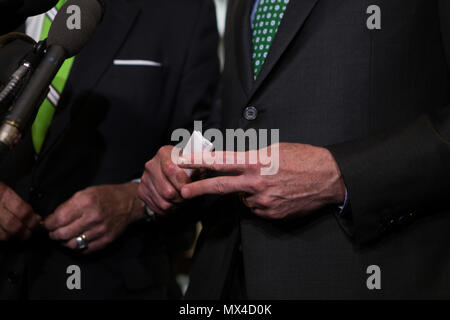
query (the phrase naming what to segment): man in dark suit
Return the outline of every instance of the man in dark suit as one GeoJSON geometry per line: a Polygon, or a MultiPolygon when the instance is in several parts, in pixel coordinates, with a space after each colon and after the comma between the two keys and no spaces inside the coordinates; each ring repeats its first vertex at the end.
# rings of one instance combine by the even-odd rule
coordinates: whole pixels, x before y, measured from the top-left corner
{"type": "Polygon", "coordinates": [[[41,149],[37,152],[34,130],[26,136],[1,165],[0,260],[0,297],[5,298],[83,299],[102,298],[178,298],[180,292],[173,288],[174,283],[169,254],[171,250],[180,249],[189,245],[189,235],[172,237],[169,230],[155,229],[146,219],[144,204],[137,196],[138,184],[132,181],[140,176],[146,160],[156,153],[159,146],[170,143],[173,129],[190,127],[195,119],[204,120],[208,118],[219,70],[217,54],[217,30],[213,3],[209,0],[171,0],[159,1],[105,0],[105,14],[102,22],[91,41],[75,59],[53,120],[41,149]]]}
{"type": "MultiPolygon", "coordinates": [[[[144,179],[170,166],[163,151],[148,165],[140,191],[142,197],[166,208],[177,198],[167,198],[155,193],[170,182],[185,200],[212,193],[222,195],[203,217],[203,232],[197,248],[187,297],[192,298],[310,299],[399,298],[450,298],[450,210],[447,199],[450,188],[450,2],[443,0],[378,0],[374,1],[294,0],[232,0],[229,6],[226,40],[226,60],[223,81],[223,128],[280,129],[280,144],[268,147],[272,150],[278,148],[280,166],[276,175],[260,176],[260,164],[218,164],[180,165],[181,168],[205,168],[229,174],[192,183],[172,176],[165,179],[144,179]],[[164,160],[158,167],[155,159],[164,160]]],[[[233,160],[237,155],[230,150],[223,156],[233,160]]]]}

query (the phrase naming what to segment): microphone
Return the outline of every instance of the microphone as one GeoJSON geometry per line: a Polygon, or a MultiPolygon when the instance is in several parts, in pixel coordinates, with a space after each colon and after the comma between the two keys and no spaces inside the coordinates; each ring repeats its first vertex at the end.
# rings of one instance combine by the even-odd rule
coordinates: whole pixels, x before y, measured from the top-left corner
{"type": "Polygon", "coordinates": [[[79,53],[92,36],[103,15],[103,6],[98,0],[68,0],[60,9],[51,26],[47,40],[47,50],[43,59],[14,105],[9,111],[0,127],[0,157],[10,150],[17,144],[21,137],[23,132],[29,128],[37,112],[38,107],[41,105],[49,91],[49,86],[65,60],[79,53]],[[67,10],[73,6],[77,6],[80,10],[80,28],[69,28],[68,21],[72,14],[72,10],[67,10]]]}
{"type": "Polygon", "coordinates": [[[5,86],[0,92],[0,114],[2,114],[12,105],[14,100],[19,94],[24,85],[27,83],[31,75],[40,63],[42,59],[45,52],[46,46],[45,41],[41,41],[38,43],[34,44],[33,48],[23,58],[18,65],[18,67],[12,74],[9,78],[9,82],[5,86]]]}

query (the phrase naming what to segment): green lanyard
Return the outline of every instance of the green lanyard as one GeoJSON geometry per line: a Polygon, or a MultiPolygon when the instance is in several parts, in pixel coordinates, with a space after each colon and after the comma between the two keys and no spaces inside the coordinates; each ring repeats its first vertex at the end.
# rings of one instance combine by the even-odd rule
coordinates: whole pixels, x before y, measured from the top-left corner
{"type": "MultiPolygon", "coordinates": [[[[50,87],[50,91],[47,97],[39,108],[37,115],[32,127],[32,138],[33,144],[36,154],[40,153],[46,137],[49,128],[53,119],[56,108],[59,102],[60,96],[65,86],[71,70],[74,61],[74,57],[66,60],[55,77],[50,87]]],[[[60,0],[57,4],[55,8],[45,15],[41,36],[41,41],[47,38],[53,20],[52,18],[66,1],[67,0],[60,0]]]]}

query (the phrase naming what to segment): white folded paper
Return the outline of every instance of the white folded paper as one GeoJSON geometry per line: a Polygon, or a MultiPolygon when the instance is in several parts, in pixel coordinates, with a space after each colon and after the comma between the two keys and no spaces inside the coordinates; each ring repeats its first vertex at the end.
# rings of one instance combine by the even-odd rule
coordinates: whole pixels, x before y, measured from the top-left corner
{"type": "MultiPolygon", "coordinates": [[[[184,156],[188,156],[192,154],[200,153],[205,152],[209,152],[213,150],[214,148],[213,144],[210,141],[203,137],[203,135],[198,131],[194,131],[185,147],[183,148],[182,155],[184,156]]],[[[189,169],[185,169],[185,172],[191,177],[194,171],[195,170],[189,169]]]]}

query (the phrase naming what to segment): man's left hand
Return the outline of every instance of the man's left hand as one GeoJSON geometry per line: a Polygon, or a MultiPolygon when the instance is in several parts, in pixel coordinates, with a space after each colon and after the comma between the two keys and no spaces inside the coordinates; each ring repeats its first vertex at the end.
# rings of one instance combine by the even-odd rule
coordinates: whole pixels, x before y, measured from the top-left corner
{"type": "MultiPolygon", "coordinates": [[[[235,174],[234,176],[222,176],[198,181],[185,185],[182,189],[182,195],[186,200],[206,194],[225,194],[236,193],[240,195],[245,205],[249,207],[256,215],[271,219],[281,219],[294,215],[303,215],[330,204],[342,205],[345,200],[346,188],[337,164],[330,152],[326,149],[309,145],[289,143],[282,143],[275,146],[279,149],[278,153],[279,167],[278,172],[274,175],[261,175],[261,169],[263,167],[260,163],[248,164],[250,157],[249,152],[243,153],[228,152],[218,153],[202,153],[203,163],[194,165],[195,155],[188,159],[180,159],[180,168],[197,169],[206,169],[222,173],[235,174]],[[235,164],[238,157],[247,160],[245,164],[235,164]],[[221,159],[221,164],[210,159],[221,159]]],[[[278,155],[272,153],[276,148],[269,146],[265,152],[273,157],[278,155]]]]}
{"type": "Polygon", "coordinates": [[[137,193],[138,184],[134,183],[127,183],[120,185],[110,185],[91,187],[77,193],[70,199],[58,207],[53,214],[44,221],[44,225],[49,232],[50,238],[54,240],[59,241],[65,246],[71,249],[77,249],[77,245],[76,238],[81,235],[85,235],[87,247],[82,253],[90,253],[102,249],[115,240],[126,228],[131,223],[144,218],[144,203],[138,198],[137,193]]]}

